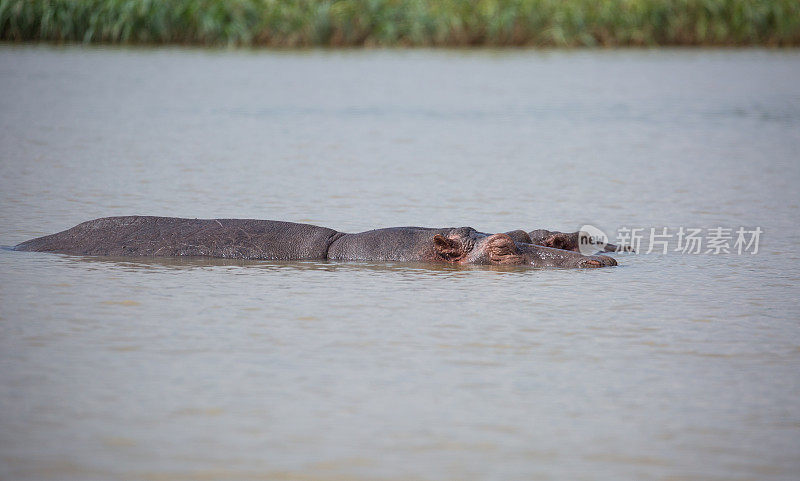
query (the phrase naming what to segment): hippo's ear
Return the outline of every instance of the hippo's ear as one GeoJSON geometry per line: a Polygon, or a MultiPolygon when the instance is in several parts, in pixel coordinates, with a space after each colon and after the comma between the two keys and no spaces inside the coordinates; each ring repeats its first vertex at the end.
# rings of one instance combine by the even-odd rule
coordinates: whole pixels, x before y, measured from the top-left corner
{"type": "Polygon", "coordinates": [[[433,239],[435,252],[440,256],[449,261],[454,261],[464,256],[464,249],[460,242],[443,236],[440,234],[436,234],[433,239]]]}
{"type": "Polygon", "coordinates": [[[565,233],[557,232],[546,238],[543,244],[544,246],[558,249],[575,251],[579,251],[578,238],[580,232],[570,233],[565,233]]]}

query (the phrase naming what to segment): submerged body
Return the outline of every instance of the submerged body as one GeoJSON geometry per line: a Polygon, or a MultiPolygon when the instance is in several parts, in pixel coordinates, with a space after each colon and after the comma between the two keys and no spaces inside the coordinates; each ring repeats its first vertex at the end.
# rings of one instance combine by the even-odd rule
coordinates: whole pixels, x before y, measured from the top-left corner
{"type": "Polygon", "coordinates": [[[100,256],[155,256],[164,257],[187,256],[250,259],[428,262],[470,264],[529,265],[539,267],[599,267],[616,265],[616,260],[607,256],[585,256],[575,252],[532,244],[522,230],[503,234],[486,234],[469,227],[449,228],[396,227],[349,234],[313,225],[279,221],[244,219],[189,219],[146,216],[104,217],[85,222],[65,231],[27,241],[15,246],[17,250],[100,256]]]}

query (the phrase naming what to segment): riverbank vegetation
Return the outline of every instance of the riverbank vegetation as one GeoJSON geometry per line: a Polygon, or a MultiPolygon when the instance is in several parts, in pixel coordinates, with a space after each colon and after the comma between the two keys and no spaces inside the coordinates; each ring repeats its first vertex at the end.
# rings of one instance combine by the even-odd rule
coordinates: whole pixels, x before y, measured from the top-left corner
{"type": "Polygon", "coordinates": [[[0,0],[0,39],[7,41],[33,41],[126,44],[177,44],[294,47],[319,46],[568,46],[745,45],[800,46],[800,0],[404,0],[46,0],[0,0]]]}

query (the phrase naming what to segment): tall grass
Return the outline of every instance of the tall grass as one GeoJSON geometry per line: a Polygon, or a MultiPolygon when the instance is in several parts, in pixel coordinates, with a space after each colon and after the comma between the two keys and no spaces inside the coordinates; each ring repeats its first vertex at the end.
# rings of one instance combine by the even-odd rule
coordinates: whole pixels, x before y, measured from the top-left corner
{"type": "Polygon", "coordinates": [[[800,45],[800,0],[363,0],[0,0],[0,39],[8,41],[32,41],[153,44],[169,43],[211,45],[319,46],[557,46],[698,45],[800,45]]]}

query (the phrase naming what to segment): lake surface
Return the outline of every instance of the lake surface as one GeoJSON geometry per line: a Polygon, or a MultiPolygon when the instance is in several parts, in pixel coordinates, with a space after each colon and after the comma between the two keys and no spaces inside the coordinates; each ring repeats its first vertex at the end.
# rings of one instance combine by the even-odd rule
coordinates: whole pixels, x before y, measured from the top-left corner
{"type": "Polygon", "coordinates": [[[241,217],[314,223],[348,232],[398,225],[471,226],[486,232],[541,228],[573,231],[587,223],[614,235],[620,228],[762,228],[758,254],[690,254],[677,251],[616,255],[620,267],[595,270],[456,268],[395,264],[87,258],[0,250],[0,478],[20,480],[619,480],[791,480],[800,476],[800,52],[795,50],[453,51],[320,51],[298,52],[18,47],[0,45],[0,241],[6,247],[101,216],[140,214],[208,218],[241,217]]]}

